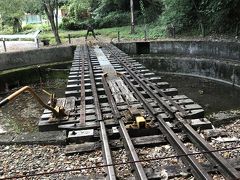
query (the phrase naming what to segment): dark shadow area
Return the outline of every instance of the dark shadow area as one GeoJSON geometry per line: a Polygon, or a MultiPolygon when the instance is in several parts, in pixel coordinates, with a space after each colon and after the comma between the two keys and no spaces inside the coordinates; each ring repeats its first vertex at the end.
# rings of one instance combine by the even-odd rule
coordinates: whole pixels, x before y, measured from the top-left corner
{"type": "Polygon", "coordinates": [[[150,52],[150,42],[137,42],[136,45],[137,54],[149,54],[150,52]]]}

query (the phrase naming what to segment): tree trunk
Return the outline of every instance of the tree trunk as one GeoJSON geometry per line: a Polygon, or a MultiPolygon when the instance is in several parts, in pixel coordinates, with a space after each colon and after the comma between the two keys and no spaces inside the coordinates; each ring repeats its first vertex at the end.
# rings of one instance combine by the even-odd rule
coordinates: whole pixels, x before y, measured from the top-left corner
{"type": "Polygon", "coordinates": [[[206,35],[205,27],[202,21],[200,21],[200,25],[202,36],[203,37],[207,36],[206,35]]]}
{"type": "Polygon", "coordinates": [[[131,16],[131,32],[129,33],[134,34],[135,32],[135,26],[134,13],[134,7],[133,0],[130,0],[130,4],[131,16]]]}
{"type": "Polygon", "coordinates": [[[55,0],[55,10],[56,8],[55,19],[56,29],[56,33],[59,34],[58,31],[58,0],[55,0]]]}
{"type": "Polygon", "coordinates": [[[205,37],[206,35],[206,27],[205,29],[203,18],[204,20],[203,16],[199,10],[196,4],[195,0],[192,0],[192,2],[196,11],[196,14],[199,20],[199,23],[201,31],[202,36],[205,37]]]}
{"type": "Polygon", "coordinates": [[[238,22],[236,26],[236,37],[240,36],[239,35],[239,30],[240,22],[238,22]]]}
{"type": "Polygon", "coordinates": [[[43,5],[45,12],[46,13],[51,26],[52,31],[54,35],[56,43],[59,44],[61,44],[61,40],[58,32],[58,19],[57,21],[58,15],[57,16],[58,10],[58,0],[43,0],[43,5]],[[56,9],[56,13],[54,17],[54,9],[56,9]]]}
{"type": "Polygon", "coordinates": [[[14,19],[13,17],[13,33],[21,32],[22,31],[22,27],[19,19],[15,17],[14,19]]]}

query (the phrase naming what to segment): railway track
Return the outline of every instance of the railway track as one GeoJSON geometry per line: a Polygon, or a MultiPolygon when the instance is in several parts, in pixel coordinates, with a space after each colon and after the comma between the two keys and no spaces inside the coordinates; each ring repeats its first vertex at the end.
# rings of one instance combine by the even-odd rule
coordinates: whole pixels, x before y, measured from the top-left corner
{"type": "Polygon", "coordinates": [[[181,176],[181,172],[185,172],[185,176],[193,176],[197,179],[213,179],[214,172],[227,179],[240,179],[239,172],[231,162],[225,159],[205,140],[201,136],[198,132],[212,129],[212,125],[204,116],[204,110],[200,106],[184,95],[178,95],[176,88],[169,88],[169,84],[163,81],[153,73],[114,46],[109,44],[98,43],[98,45],[90,46],[86,45],[77,47],[75,51],[74,58],[70,71],[66,93],[66,98],[61,98],[56,104],[63,105],[68,115],[67,117],[58,122],[48,122],[52,115],[48,110],[45,110],[39,122],[39,129],[43,131],[63,129],[67,131],[68,140],[70,145],[66,146],[66,154],[80,153],[93,151],[102,148],[103,164],[100,166],[105,168],[106,179],[118,179],[119,174],[115,167],[122,164],[114,161],[113,150],[124,148],[129,161],[121,163],[131,165],[131,175],[125,178],[140,179],[161,179],[165,175],[159,168],[145,167],[144,162],[155,161],[161,161],[168,158],[177,158],[179,161],[176,166],[178,170],[167,173],[170,178],[181,176]],[[168,144],[173,150],[173,155],[170,157],[162,157],[154,159],[149,159],[140,157],[138,149],[144,146],[156,147],[168,144]],[[198,153],[194,153],[186,144],[186,142],[196,149],[198,153]],[[204,159],[204,163],[200,162],[198,156],[204,159]]]}

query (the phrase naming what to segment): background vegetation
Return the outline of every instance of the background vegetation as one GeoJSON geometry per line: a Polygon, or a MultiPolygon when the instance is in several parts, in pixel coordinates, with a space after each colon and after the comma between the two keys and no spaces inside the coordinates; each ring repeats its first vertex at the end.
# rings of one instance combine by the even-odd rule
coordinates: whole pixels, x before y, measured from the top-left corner
{"type": "MultiPolygon", "coordinates": [[[[44,10],[44,3],[50,5],[57,2],[57,6],[65,12],[66,16],[63,18],[61,23],[56,25],[60,27],[59,33],[61,38],[66,38],[69,33],[74,37],[83,36],[85,33],[81,30],[84,30],[87,23],[91,23],[96,28],[98,33],[112,37],[116,37],[117,31],[121,31],[121,36],[130,39],[139,39],[144,38],[144,30],[146,30],[149,38],[153,39],[172,36],[174,31],[179,36],[183,36],[187,35],[194,36],[198,36],[226,34],[234,36],[239,36],[240,18],[240,0],[133,0],[134,4],[134,14],[137,34],[129,34],[130,28],[130,0],[37,0],[0,0],[1,29],[1,33],[9,33],[11,26],[14,33],[22,31],[21,21],[21,17],[26,13],[43,14],[49,21],[49,18],[44,10]]],[[[48,25],[28,25],[22,29],[26,31],[36,28],[40,28],[44,30],[42,38],[52,38],[56,36],[49,31],[54,29],[48,25]]]]}

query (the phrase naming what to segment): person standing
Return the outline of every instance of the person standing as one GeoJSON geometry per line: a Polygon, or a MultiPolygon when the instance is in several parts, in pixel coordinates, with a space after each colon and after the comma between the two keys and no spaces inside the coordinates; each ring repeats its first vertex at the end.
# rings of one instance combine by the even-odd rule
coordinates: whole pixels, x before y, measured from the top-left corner
{"type": "Polygon", "coordinates": [[[93,26],[89,23],[86,25],[87,33],[85,37],[85,40],[87,40],[87,38],[90,32],[91,32],[94,38],[96,39],[96,35],[95,35],[93,26]]]}

